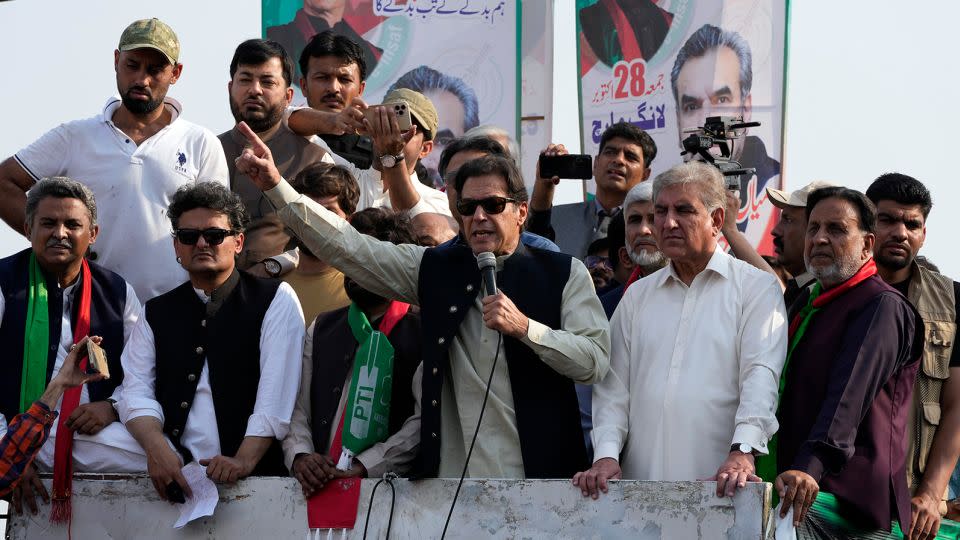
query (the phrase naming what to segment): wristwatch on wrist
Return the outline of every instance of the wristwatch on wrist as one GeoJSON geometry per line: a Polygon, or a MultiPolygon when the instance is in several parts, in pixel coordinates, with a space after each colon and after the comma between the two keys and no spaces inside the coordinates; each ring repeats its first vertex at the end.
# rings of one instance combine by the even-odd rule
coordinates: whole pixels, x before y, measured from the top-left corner
{"type": "Polygon", "coordinates": [[[266,273],[271,277],[275,278],[279,276],[281,272],[282,268],[280,263],[273,258],[263,259],[262,263],[264,266],[266,273]]]}
{"type": "Polygon", "coordinates": [[[392,168],[396,166],[404,160],[404,156],[402,151],[395,155],[386,154],[379,157],[381,165],[385,168],[392,168]]]}
{"type": "Polygon", "coordinates": [[[738,444],[733,444],[731,447],[731,451],[738,451],[744,454],[749,454],[756,455],[756,451],[753,447],[746,443],[740,443],[738,444]]]}

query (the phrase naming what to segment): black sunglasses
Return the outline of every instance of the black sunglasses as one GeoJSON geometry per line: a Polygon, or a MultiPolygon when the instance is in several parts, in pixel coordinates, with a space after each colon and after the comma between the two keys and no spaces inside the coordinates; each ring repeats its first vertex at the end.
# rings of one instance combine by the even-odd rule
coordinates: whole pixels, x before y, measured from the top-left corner
{"type": "Polygon", "coordinates": [[[508,202],[516,203],[517,199],[496,196],[479,199],[461,199],[457,201],[457,209],[461,216],[466,216],[473,215],[478,206],[482,207],[485,213],[493,215],[498,214],[503,212],[508,202]]]}
{"type": "Polygon", "coordinates": [[[237,234],[236,231],[227,230],[219,228],[208,228],[203,230],[186,228],[181,228],[174,231],[173,235],[181,244],[188,245],[196,245],[202,235],[207,244],[213,246],[220,245],[226,237],[237,234]]]}

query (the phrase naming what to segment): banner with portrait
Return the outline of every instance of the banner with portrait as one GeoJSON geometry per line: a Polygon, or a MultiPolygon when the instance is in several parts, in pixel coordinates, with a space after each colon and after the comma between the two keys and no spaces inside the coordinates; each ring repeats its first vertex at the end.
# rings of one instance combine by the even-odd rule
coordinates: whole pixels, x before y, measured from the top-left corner
{"type": "Polygon", "coordinates": [[[436,165],[446,143],[479,124],[493,124],[506,129],[516,140],[519,111],[519,1],[493,0],[262,0],[262,25],[264,37],[280,42],[296,62],[307,41],[315,34],[331,29],[356,41],[362,48],[368,72],[363,98],[368,104],[379,104],[387,92],[395,87],[404,87],[419,91],[431,99],[438,111],[439,126],[433,151],[423,162],[436,183],[436,165]]]}
{"type": "Polygon", "coordinates": [[[770,231],[775,223],[775,209],[766,196],[765,187],[779,188],[783,141],[783,110],[787,0],[726,0],[714,2],[695,2],[691,0],[576,0],[579,59],[582,137],[584,152],[593,155],[597,153],[602,132],[611,124],[625,119],[651,134],[659,149],[651,167],[655,175],[683,161],[681,140],[702,125],[708,116],[743,116],[745,121],[758,121],[762,125],[739,131],[733,143],[732,156],[745,168],[755,168],[755,174],[741,176],[738,226],[763,255],[772,253],[770,231]]]}

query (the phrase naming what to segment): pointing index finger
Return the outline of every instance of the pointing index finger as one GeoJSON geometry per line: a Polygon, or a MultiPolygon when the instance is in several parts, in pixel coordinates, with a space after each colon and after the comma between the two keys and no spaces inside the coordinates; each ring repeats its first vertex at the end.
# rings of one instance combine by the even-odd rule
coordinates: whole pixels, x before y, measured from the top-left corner
{"type": "Polygon", "coordinates": [[[255,132],[242,120],[237,126],[241,133],[247,140],[257,156],[261,157],[268,151],[267,147],[255,132]]]}

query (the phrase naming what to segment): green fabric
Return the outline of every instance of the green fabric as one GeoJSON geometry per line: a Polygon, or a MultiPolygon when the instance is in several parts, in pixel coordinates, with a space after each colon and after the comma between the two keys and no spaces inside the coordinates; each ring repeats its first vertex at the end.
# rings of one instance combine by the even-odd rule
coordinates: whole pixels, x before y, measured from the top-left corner
{"type": "Polygon", "coordinates": [[[349,468],[349,461],[344,464],[344,456],[348,454],[352,457],[387,438],[391,398],[394,349],[384,333],[374,330],[365,315],[354,303],[348,307],[348,323],[355,338],[359,345],[355,356],[353,373],[346,405],[344,426],[342,432],[342,447],[344,452],[341,456],[340,468],[349,468]]]}
{"type": "MultiPolygon", "coordinates": [[[[798,537],[806,537],[804,529],[811,528],[821,532],[828,532],[837,537],[864,539],[901,539],[905,537],[897,521],[892,523],[891,532],[881,531],[866,531],[860,528],[841,514],[838,501],[834,495],[821,491],[807,514],[807,518],[811,523],[803,523],[798,531],[798,537]]],[[[926,537],[940,540],[955,540],[960,539],[960,523],[943,518],[938,533],[935,537],[926,537]]]]}
{"type": "Polygon", "coordinates": [[[42,394],[46,385],[48,357],[49,334],[48,295],[45,279],[37,262],[35,255],[31,253],[29,263],[29,285],[27,293],[27,314],[25,326],[24,348],[19,410],[24,413],[42,394]]]}
{"type": "MultiPolygon", "coordinates": [[[[800,322],[790,341],[785,362],[781,371],[778,390],[778,404],[782,398],[785,386],[788,365],[795,349],[805,334],[813,315],[821,309],[813,306],[813,302],[820,294],[822,290],[821,284],[818,280],[812,289],[806,306],[802,308],[798,315],[800,322]]],[[[758,456],[756,464],[756,474],[765,481],[772,482],[777,478],[777,465],[778,431],[770,439],[768,443],[768,455],[758,456]]],[[[773,505],[777,504],[778,494],[774,490],[773,497],[773,505]]]]}

